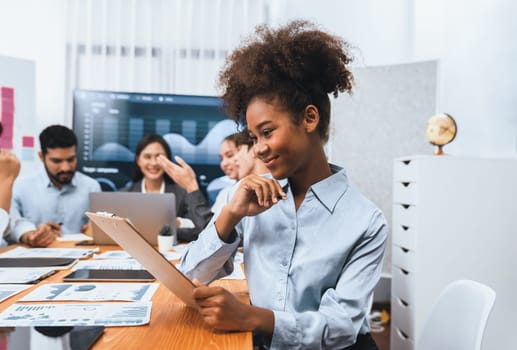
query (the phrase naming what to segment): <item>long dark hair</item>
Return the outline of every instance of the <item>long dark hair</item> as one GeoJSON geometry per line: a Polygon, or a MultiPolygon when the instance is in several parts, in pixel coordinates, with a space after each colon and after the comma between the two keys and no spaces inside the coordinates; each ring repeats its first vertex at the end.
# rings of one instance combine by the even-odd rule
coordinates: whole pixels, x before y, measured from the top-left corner
{"type": "MultiPolygon", "coordinates": [[[[145,136],[141,139],[136,147],[135,153],[134,168],[134,172],[132,180],[134,183],[139,181],[143,179],[143,174],[140,168],[137,163],[137,161],[142,151],[150,144],[154,143],[158,143],[162,146],[165,151],[166,155],[169,160],[172,158],[170,149],[169,145],[166,141],[161,135],[155,134],[151,134],[145,136]]],[[[174,181],[164,172],[164,180],[169,183],[171,183],[174,181]]]]}

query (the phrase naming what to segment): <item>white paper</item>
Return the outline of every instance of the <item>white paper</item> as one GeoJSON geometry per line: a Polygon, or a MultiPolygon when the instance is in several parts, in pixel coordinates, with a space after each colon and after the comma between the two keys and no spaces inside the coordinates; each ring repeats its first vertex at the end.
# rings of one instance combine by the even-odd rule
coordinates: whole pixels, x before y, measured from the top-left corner
{"type": "Polygon", "coordinates": [[[71,233],[67,234],[62,234],[61,236],[57,237],[57,241],[63,242],[76,241],[89,241],[93,240],[93,238],[85,234],[81,233],[71,233]]]}
{"type": "Polygon", "coordinates": [[[19,293],[32,286],[32,285],[11,284],[1,284],[0,287],[0,302],[2,302],[12,296],[19,293]]]}
{"type": "Polygon", "coordinates": [[[155,283],[60,283],[58,284],[46,284],[42,285],[18,301],[149,301],[157,289],[159,284],[155,283]]]}
{"type": "Polygon", "coordinates": [[[107,251],[103,253],[99,254],[95,254],[93,258],[96,259],[132,259],[132,257],[126,251],[122,250],[113,250],[111,251],[107,251]]]}
{"type": "Polygon", "coordinates": [[[189,244],[178,244],[180,245],[175,245],[173,246],[173,250],[177,252],[182,254],[185,250],[188,245],[189,244]]]}
{"type": "MultiPolygon", "coordinates": [[[[94,255],[94,259],[113,259],[111,260],[119,259],[117,260],[124,259],[133,259],[126,251],[122,250],[117,250],[115,251],[107,251],[103,253],[94,255]]],[[[161,254],[168,260],[176,260],[180,258],[182,254],[178,252],[174,251],[160,251],[161,254]]]]}
{"type": "Polygon", "coordinates": [[[170,261],[171,260],[177,260],[181,258],[182,254],[178,252],[174,251],[160,251],[160,252],[166,259],[170,261]]]}
{"type": "Polygon", "coordinates": [[[149,323],[152,303],[150,302],[135,302],[135,303],[71,304],[14,304],[0,314],[0,326],[18,327],[25,326],[84,326],[93,325],[116,326],[135,326],[149,323]]]}
{"type": "Polygon", "coordinates": [[[76,258],[83,258],[87,257],[91,255],[96,251],[98,251],[98,248],[85,249],[79,248],[31,248],[17,247],[4,253],[0,254],[0,258],[46,258],[51,257],[76,258]]]}
{"type": "Polygon", "coordinates": [[[133,259],[99,259],[95,260],[86,260],[80,261],[73,267],[72,271],[81,269],[85,269],[110,270],[140,270],[145,269],[140,263],[133,259]]]}
{"type": "Polygon", "coordinates": [[[9,283],[13,284],[24,283],[32,283],[50,275],[56,271],[51,268],[40,268],[36,269],[22,268],[0,268],[0,283],[9,283]]]}

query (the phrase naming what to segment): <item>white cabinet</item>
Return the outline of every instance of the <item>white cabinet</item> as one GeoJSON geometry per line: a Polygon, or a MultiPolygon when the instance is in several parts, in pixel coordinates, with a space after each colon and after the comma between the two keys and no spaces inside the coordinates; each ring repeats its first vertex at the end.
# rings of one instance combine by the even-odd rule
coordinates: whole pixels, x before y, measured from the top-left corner
{"type": "Polygon", "coordinates": [[[394,166],[392,240],[392,297],[391,350],[412,350],[434,300],[446,285],[456,279],[471,279],[487,284],[497,292],[496,303],[489,319],[482,348],[486,350],[514,348],[517,343],[517,333],[515,329],[517,322],[517,241],[517,158],[475,158],[444,156],[414,156],[395,159],[394,166]]]}

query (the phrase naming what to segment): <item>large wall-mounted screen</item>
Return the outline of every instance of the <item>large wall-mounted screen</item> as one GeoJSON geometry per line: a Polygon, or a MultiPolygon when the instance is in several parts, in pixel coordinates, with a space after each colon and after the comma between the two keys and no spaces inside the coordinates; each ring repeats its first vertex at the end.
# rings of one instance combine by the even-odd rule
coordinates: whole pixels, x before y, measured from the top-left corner
{"type": "Polygon", "coordinates": [[[237,127],[234,121],[227,119],[221,108],[222,101],[216,97],[100,91],[76,90],[74,94],[73,113],[73,127],[78,137],[78,169],[99,181],[104,191],[115,191],[130,183],[133,172],[136,145],[143,136],[154,133],[162,135],[169,144],[173,157],[177,154],[193,167],[197,175],[201,187],[204,192],[210,182],[224,175],[219,167],[219,151],[222,140],[228,135],[237,131],[237,127]]]}

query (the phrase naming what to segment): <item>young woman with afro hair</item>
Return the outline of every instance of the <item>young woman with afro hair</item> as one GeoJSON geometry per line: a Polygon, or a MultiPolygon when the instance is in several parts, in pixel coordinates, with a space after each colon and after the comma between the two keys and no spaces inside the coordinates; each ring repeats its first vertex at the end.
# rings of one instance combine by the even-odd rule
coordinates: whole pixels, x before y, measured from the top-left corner
{"type": "Polygon", "coordinates": [[[380,276],[387,234],[386,221],[380,210],[360,193],[349,181],[343,169],[328,162],[324,152],[324,144],[328,139],[330,115],[330,93],[336,97],[340,92],[351,92],[353,81],[347,44],[341,39],[320,30],[309,22],[296,21],[278,29],[259,27],[254,36],[231,54],[220,76],[224,106],[230,116],[244,123],[255,143],[254,152],[270,171],[271,176],[248,175],[236,185],[230,200],[185,252],[180,268],[197,283],[194,295],[206,324],[218,330],[254,331],[256,346],[275,349],[378,349],[369,333],[368,313],[372,292],[380,276]],[[227,275],[233,268],[233,255],[242,241],[244,252],[244,263],[249,289],[251,305],[244,303],[224,288],[207,286],[210,281],[227,275]]]}

